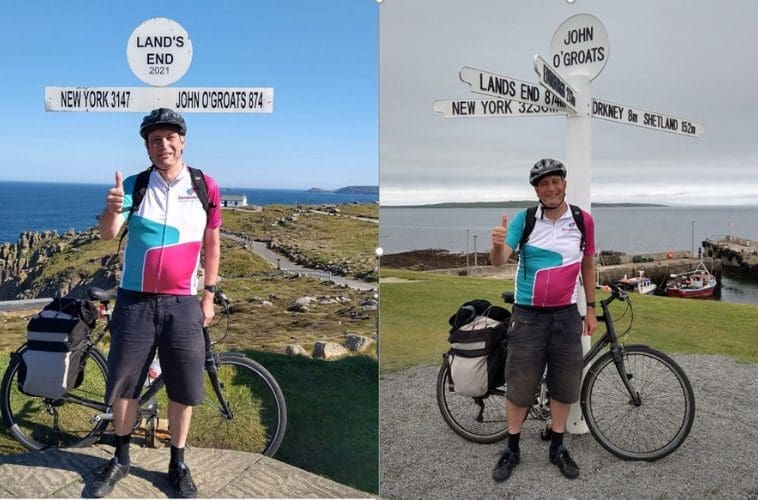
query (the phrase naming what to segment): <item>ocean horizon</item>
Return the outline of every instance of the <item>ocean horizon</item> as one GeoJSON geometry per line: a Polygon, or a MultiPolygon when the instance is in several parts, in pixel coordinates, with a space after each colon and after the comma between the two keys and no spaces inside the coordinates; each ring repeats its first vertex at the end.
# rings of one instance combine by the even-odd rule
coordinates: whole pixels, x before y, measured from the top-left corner
{"type": "MultiPolygon", "coordinates": [[[[78,232],[97,225],[97,216],[101,213],[104,206],[106,193],[113,186],[109,184],[61,183],[22,181],[0,181],[0,243],[15,243],[22,232],[29,231],[37,232],[56,231],[61,234],[73,229],[78,232]]],[[[350,194],[292,189],[232,187],[220,185],[222,194],[246,194],[249,204],[262,206],[274,204],[293,205],[311,205],[357,203],[378,203],[378,194],[350,194]]]]}

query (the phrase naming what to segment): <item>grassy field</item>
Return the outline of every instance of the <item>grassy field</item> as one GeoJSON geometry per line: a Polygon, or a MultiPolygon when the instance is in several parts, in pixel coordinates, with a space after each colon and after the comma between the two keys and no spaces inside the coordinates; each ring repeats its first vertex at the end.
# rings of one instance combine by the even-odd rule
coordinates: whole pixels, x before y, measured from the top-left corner
{"type": "MultiPolygon", "coordinates": [[[[513,283],[505,280],[454,276],[401,270],[382,267],[380,332],[381,371],[395,371],[421,364],[435,364],[441,361],[441,355],[450,348],[446,338],[450,328],[448,319],[463,302],[476,298],[485,299],[495,304],[503,305],[500,295],[504,290],[513,290],[513,283]]],[[[758,321],[758,306],[726,303],[717,301],[690,300],[634,294],[632,298],[634,315],[633,329],[623,342],[648,344],[665,352],[672,352],[728,355],[742,361],[758,362],[758,336],[755,326],[758,321]]],[[[620,317],[625,305],[615,301],[611,308],[612,314],[619,318],[616,324],[617,332],[623,332],[629,324],[630,314],[620,317]]],[[[598,290],[598,300],[607,297],[607,293],[598,290]]],[[[594,338],[599,338],[603,331],[600,327],[594,338]]]]}
{"type": "Polygon", "coordinates": [[[239,209],[223,211],[224,229],[255,239],[266,240],[276,240],[280,246],[299,256],[298,263],[306,262],[335,265],[349,270],[348,275],[355,277],[365,276],[372,273],[376,265],[374,252],[378,239],[378,224],[354,218],[357,217],[377,219],[378,215],[378,205],[372,204],[361,205],[339,205],[339,213],[325,213],[317,207],[309,207],[301,210],[291,206],[271,205],[264,207],[262,211],[239,209]]]}

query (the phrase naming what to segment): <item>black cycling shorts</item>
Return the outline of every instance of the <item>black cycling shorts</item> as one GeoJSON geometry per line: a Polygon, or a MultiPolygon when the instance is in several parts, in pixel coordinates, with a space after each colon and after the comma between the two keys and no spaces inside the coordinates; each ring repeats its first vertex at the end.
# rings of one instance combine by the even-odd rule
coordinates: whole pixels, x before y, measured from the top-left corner
{"type": "Polygon", "coordinates": [[[172,401],[191,406],[202,402],[205,352],[205,344],[202,328],[203,319],[199,300],[195,295],[183,296],[147,294],[119,289],[111,323],[111,343],[108,359],[109,373],[106,394],[106,404],[111,405],[116,398],[137,399],[142,391],[148,369],[157,350],[168,397],[172,401]]]}
{"type": "Polygon", "coordinates": [[[532,406],[537,388],[547,365],[546,382],[550,398],[563,403],[575,403],[579,398],[582,367],[583,360],[581,342],[583,322],[575,305],[556,310],[545,310],[514,306],[507,334],[507,356],[506,363],[507,399],[519,407],[532,406]]]}

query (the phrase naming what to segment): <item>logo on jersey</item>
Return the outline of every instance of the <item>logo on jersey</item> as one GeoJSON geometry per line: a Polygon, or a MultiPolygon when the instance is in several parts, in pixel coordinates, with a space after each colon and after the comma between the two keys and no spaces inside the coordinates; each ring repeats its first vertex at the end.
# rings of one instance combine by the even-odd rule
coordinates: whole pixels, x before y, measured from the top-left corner
{"type": "Polygon", "coordinates": [[[187,196],[181,196],[183,195],[178,196],[179,201],[184,202],[186,202],[199,199],[193,187],[188,188],[186,191],[187,196]]]}

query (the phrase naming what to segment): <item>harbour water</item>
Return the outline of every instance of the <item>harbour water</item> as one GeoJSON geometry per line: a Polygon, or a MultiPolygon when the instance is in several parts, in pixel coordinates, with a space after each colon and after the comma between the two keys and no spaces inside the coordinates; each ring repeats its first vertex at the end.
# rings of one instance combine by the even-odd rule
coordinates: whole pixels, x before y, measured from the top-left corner
{"type": "MultiPolygon", "coordinates": [[[[78,231],[89,228],[97,224],[97,217],[102,211],[107,191],[113,186],[107,185],[22,182],[0,181],[0,244],[7,242],[15,242],[22,231],[36,231],[55,230],[62,234],[72,228],[78,231]]],[[[378,201],[378,196],[366,194],[345,194],[310,192],[299,190],[232,188],[222,187],[222,192],[245,193],[250,204],[260,205],[279,204],[291,205],[306,204],[372,203],[378,201]]]]}
{"type": "MultiPolygon", "coordinates": [[[[596,225],[596,246],[598,250],[620,251],[631,255],[676,250],[690,250],[697,254],[700,242],[707,238],[714,239],[730,234],[758,241],[758,206],[696,207],[667,207],[594,207],[592,212],[596,225]]],[[[408,208],[380,207],[380,245],[386,254],[429,248],[443,249],[455,252],[488,251],[492,227],[499,225],[503,213],[512,218],[520,209],[464,208],[408,208]]],[[[722,301],[758,304],[758,283],[734,279],[724,276],[722,280],[722,301]]]]}

